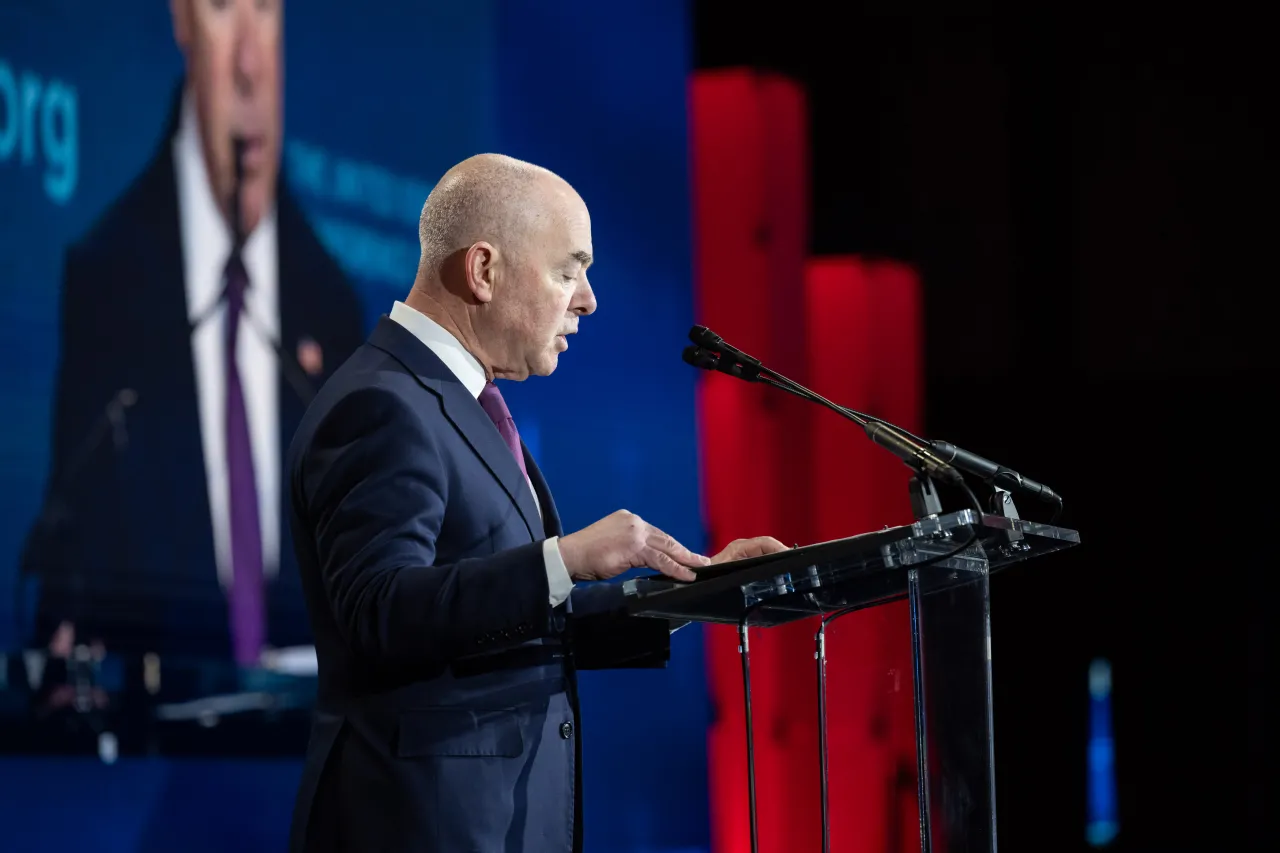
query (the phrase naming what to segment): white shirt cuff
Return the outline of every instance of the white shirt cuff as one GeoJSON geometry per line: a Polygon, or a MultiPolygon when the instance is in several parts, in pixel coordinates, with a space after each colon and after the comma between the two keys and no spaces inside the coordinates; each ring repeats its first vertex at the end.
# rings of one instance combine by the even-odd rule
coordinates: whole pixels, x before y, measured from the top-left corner
{"type": "Polygon", "coordinates": [[[568,599],[573,587],[573,583],[558,546],[558,537],[550,537],[544,541],[543,548],[544,561],[548,579],[549,603],[554,608],[568,599]]]}

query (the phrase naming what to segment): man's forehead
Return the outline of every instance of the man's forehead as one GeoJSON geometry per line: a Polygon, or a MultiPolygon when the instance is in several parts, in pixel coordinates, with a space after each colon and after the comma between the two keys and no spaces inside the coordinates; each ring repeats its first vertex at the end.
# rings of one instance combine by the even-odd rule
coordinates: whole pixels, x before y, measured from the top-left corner
{"type": "Polygon", "coordinates": [[[561,210],[562,219],[569,257],[587,266],[591,264],[593,259],[592,239],[589,214],[583,201],[574,193],[561,210]]]}

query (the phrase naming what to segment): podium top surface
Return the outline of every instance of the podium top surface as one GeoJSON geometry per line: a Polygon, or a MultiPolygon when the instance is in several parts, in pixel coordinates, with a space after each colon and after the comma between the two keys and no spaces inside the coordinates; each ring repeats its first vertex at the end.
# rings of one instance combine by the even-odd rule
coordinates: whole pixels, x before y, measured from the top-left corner
{"type": "Polygon", "coordinates": [[[738,623],[746,615],[750,624],[777,625],[816,614],[877,605],[905,597],[910,573],[915,572],[924,590],[935,591],[992,573],[1015,563],[1074,546],[1080,542],[1078,531],[1021,519],[1014,519],[967,509],[845,538],[819,543],[766,556],[724,563],[699,570],[697,580],[684,584],[659,575],[630,579],[623,584],[629,613],[681,620],[738,623]]]}

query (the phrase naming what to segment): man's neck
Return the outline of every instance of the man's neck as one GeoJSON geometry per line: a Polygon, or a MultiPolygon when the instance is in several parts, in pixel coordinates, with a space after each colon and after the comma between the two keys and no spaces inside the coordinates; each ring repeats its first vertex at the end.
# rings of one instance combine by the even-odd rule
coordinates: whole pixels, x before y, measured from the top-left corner
{"type": "Polygon", "coordinates": [[[486,379],[493,380],[494,374],[491,365],[476,342],[476,337],[468,318],[457,318],[440,299],[429,293],[416,282],[403,303],[432,320],[452,335],[466,351],[478,361],[484,370],[486,379]]]}

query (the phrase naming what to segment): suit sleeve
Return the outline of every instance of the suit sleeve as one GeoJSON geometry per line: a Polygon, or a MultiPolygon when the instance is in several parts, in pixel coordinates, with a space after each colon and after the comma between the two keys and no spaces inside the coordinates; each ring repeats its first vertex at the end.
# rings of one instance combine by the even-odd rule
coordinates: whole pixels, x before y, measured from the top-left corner
{"type": "Polygon", "coordinates": [[[596,582],[575,587],[570,597],[568,627],[575,668],[586,670],[629,668],[663,668],[669,660],[671,624],[668,619],[630,616],[625,613],[621,584],[616,583],[596,582]]]}
{"type": "Polygon", "coordinates": [[[329,412],[300,458],[294,478],[318,555],[324,592],[343,637],[358,653],[375,660],[401,664],[444,663],[458,656],[482,652],[504,641],[521,640],[550,634],[551,614],[541,543],[533,543],[486,557],[437,566],[437,543],[449,497],[444,466],[431,432],[399,396],[376,386],[348,395],[329,412]]]}

